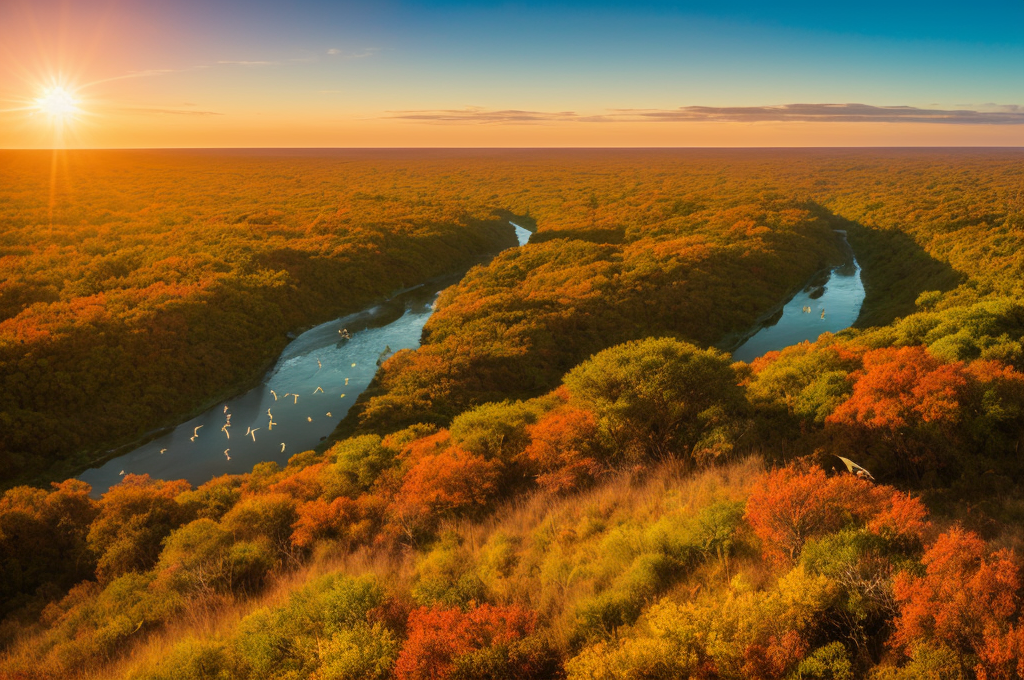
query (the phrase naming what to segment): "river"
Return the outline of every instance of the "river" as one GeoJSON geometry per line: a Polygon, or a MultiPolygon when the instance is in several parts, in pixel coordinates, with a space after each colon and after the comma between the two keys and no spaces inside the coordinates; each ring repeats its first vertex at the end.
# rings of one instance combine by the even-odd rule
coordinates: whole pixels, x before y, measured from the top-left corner
{"type": "MultiPolygon", "coordinates": [[[[259,462],[275,461],[283,465],[293,454],[312,449],[331,433],[373,378],[383,352],[418,348],[426,321],[434,311],[434,303],[441,290],[461,280],[462,274],[436,279],[354,314],[333,320],[306,331],[289,343],[258,387],[214,407],[157,438],[80,475],[79,479],[92,485],[92,494],[97,497],[119,481],[124,474],[146,474],[159,479],[185,479],[195,486],[218,475],[248,472],[259,462]],[[342,339],[340,329],[347,329],[351,339],[342,339]]],[[[520,246],[528,242],[531,232],[513,223],[520,246]]]]}
{"type": "MultiPolygon", "coordinates": [[[[832,269],[823,280],[813,280],[784,305],[780,313],[773,317],[734,351],[733,360],[748,362],[770,351],[778,350],[805,341],[814,341],[825,332],[837,332],[852,326],[859,314],[866,293],[861,278],[861,269],[852,251],[847,245],[849,260],[843,265],[832,269]]],[[[838,232],[845,238],[845,232],[838,232]]]]}
{"type": "MultiPolygon", "coordinates": [[[[119,481],[124,474],[146,474],[159,479],[185,479],[197,486],[218,475],[249,472],[255,464],[271,460],[283,465],[293,454],[312,449],[332,432],[371,381],[383,352],[419,347],[423,329],[440,291],[461,279],[462,273],[431,281],[357,313],[324,323],[307,331],[288,344],[260,386],[212,408],[165,434],[80,476],[97,496],[119,481]],[[351,337],[345,341],[338,333],[344,328],[351,337]]],[[[777,314],[732,353],[735,360],[749,361],[766,353],[852,326],[865,296],[858,263],[850,250],[850,261],[818,278],[788,301],[777,314]]],[[[532,233],[513,223],[520,246],[527,243],[532,233]]]]}

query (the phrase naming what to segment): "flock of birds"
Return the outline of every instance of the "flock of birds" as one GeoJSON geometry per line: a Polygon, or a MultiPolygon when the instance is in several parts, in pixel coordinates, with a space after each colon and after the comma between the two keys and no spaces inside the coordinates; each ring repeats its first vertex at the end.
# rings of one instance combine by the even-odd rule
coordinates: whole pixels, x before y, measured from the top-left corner
{"type": "MultiPolygon", "coordinates": [[[[803,306],[802,308],[802,312],[805,313],[811,313],[813,309],[809,306],[803,306]]],[[[822,308],[820,317],[823,321],[825,318],[825,312],[824,308],[822,308]]]]}
{"type": "MultiPolygon", "coordinates": [[[[227,440],[231,439],[230,431],[231,425],[231,414],[228,406],[224,405],[223,412],[226,421],[221,428],[227,440]]],[[[267,431],[272,431],[274,425],[278,424],[274,420],[271,408],[268,408],[267,413],[268,420],[267,431]]],[[[255,443],[256,439],[255,433],[263,428],[249,426],[244,436],[250,436],[255,443]]],[[[199,430],[205,426],[201,425],[195,427],[190,440],[194,444],[199,437],[199,430]]],[[[299,393],[286,393],[281,398],[293,397],[293,405],[297,405],[299,393]]],[[[324,389],[318,385],[311,395],[324,394],[324,389]]],[[[223,453],[227,461],[231,461],[230,448],[226,448],[223,453]]],[[[276,403],[279,398],[275,390],[271,389],[270,393],[276,403]]],[[[321,360],[317,357],[318,373],[323,367],[321,360]]],[[[286,448],[286,443],[282,441],[280,453],[284,452],[286,448]]],[[[332,413],[328,410],[325,417],[332,418],[332,413]]],[[[349,385],[349,377],[344,379],[345,386],[349,385]]],[[[162,456],[168,449],[164,448],[159,451],[162,456]]],[[[307,422],[313,422],[312,416],[307,416],[307,422]]],[[[125,470],[121,469],[119,476],[125,475],[125,470]]],[[[356,367],[357,363],[352,361],[351,368],[356,367]]],[[[340,398],[345,398],[346,394],[341,392],[340,398]]]]}

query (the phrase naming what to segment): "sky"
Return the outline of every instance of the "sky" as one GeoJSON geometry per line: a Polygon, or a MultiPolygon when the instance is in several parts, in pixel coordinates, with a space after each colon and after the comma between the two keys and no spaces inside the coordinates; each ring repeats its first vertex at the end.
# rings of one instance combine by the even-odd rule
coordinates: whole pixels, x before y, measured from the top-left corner
{"type": "Polygon", "coordinates": [[[1024,0],[998,0],[976,3],[932,1],[784,2],[695,0],[688,2],[356,2],[309,0],[0,0],[0,148],[305,147],[483,147],[1024,146],[1024,0]]]}

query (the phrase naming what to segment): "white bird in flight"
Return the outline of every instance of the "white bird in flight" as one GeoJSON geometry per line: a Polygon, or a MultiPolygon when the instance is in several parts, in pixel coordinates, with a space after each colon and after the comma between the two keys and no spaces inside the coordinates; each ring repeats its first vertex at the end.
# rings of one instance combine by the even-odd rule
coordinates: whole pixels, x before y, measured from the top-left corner
{"type": "Polygon", "coordinates": [[[318,386],[314,392],[313,394],[319,393],[323,393],[322,387],[318,386]]]}
{"type": "Polygon", "coordinates": [[[343,383],[347,386],[349,383],[349,378],[345,378],[345,383],[343,383]]]}
{"type": "Polygon", "coordinates": [[[307,419],[308,422],[312,422],[312,418],[308,416],[307,419]]]}
{"type": "Polygon", "coordinates": [[[298,394],[293,394],[294,400],[293,404],[297,404],[298,394]]]}
{"type": "Polygon", "coordinates": [[[204,426],[202,425],[198,426],[197,425],[194,429],[194,436],[198,437],[198,430],[202,428],[204,426]]]}
{"type": "Polygon", "coordinates": [[[256,431],[261,428],[255,428],[250,431],[251,437],[252,435],[252,440],[255,441],[255,431],[256,431]]]}
{"type": "Polygon", "coordinates": [[[159,453],[162,454],[166,452],[168,450],[165,448],[163,449],[161,449],[159,453]]]}
{"type": "Polygon", "coordinates": [[[276,393],[274,390],[270,390],[270,392],[274,397],[274,398],[276,402],[278,398],[276,393]]]}
{"type": "Polygon", "coordinates": [[[285,443],[281,443],[281,452],[284,452],[285,450],[285,443]]]}
{"type": "Polygon", "coordinates": [[[317,358],[318,368],[318,369],[322,369],[322,364],[319,357],[317,358]]]}
{"type": "Polygon", "coordinates": [[[222,411],[226,414],[228,411],[228,406],[226,405],[224,405],[224,410],[222,411]]]}
{"type": "Polygon", "coordinates": [[[123,476],[125,473],[126,472],[122,469],[119,474],[121,476],[123,476]]]}
{"type": "Polygon", "coordinates": [[[354,361],[352,364],[351,362],[351,367],[355,367],[356,365],[356,364],[354,361]]]}
{"type": "Polygon", "coordinates": [[[272,426],[278,423],[274,422],[271,420],[268,424],[268,430],[272,430],[272,426]]]}
{"type": "Polygon", "coordinates": [[[325,416],[329,418],[332,417],[331,412],[327,412],[325,416]]]}

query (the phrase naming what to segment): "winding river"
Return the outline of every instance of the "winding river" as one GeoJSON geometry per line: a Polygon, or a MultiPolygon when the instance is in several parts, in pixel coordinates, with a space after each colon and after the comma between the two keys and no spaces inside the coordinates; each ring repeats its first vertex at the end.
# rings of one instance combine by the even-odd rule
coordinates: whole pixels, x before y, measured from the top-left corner
{"type": "MultiPolygon", "coordinates": [[[[785,304],[781,310],[736,349],[732,355],[734,360],[748,362],[770,351],[778,350],[805,341],[813,342],[823,333],[841,331],[853,325],[859,315],[865,292],[861,277],[861,269],[852,251],[847,244],[848,260],[844,265],[832,269],[823,281],[814,280],[785,304]]],[[[845,233],[840,231],[840,235],[845,239],[845,233]]]]}
{"type": "MultiPolygon", "coordinates": [[[[419,346],[424,325],[432,313],[438,293],[462,278],[460,274],[430,281],[367,309],[320,325],[301,334],[286,347],[259,387],[226,401],[128,453],[86,471],[78,478],[92,485],[92,494],[99,496],[127,474],[146,474],[159,479],[186,479],[195,486],[216,476],[249,472],[256,463],[270,461],[284,464],[293,454],[312,449],[335,429],[376,373],[377,362],[390,352],[419,346]],[[346,328],[350,338],[346,339],[338,332],[346,328]]],[[[857,318],[865,294],[858,264],[850,251],[850,262],[827,273],[790,299],[779,312],[733,352],[733,359],[749,361],[770,351],[850,327],[857,318]]],[[[520,247],[528,242],[531,232],[513,223],[520,247]]]]}
{"type": "MultiPolygon", "coordinates": [[[[434,310],[433,304],[441,290],[461,280],[462,274],[435,279],[360,312],[324,323],[303,333],[286,346],[278,360],[258,387],[220,404],[130,452],[82,473],[78,478],[92,485],[92,494],[98,496],[118,482],[124,474],[146,474],[159,479],[185,479],[195,486],[219,475],[249,472],[255,464],[266,461],[286,462],[293,454],[311,449],[332,432],[376,374],[377,361],[389,352],[419,346],[424,325],[434,310]],[[345,328],[351,337],[346,340],[338,332],[345,328]]],[[[520,246],[529,240],[531,232],[513,223],[520,246]]]]}

